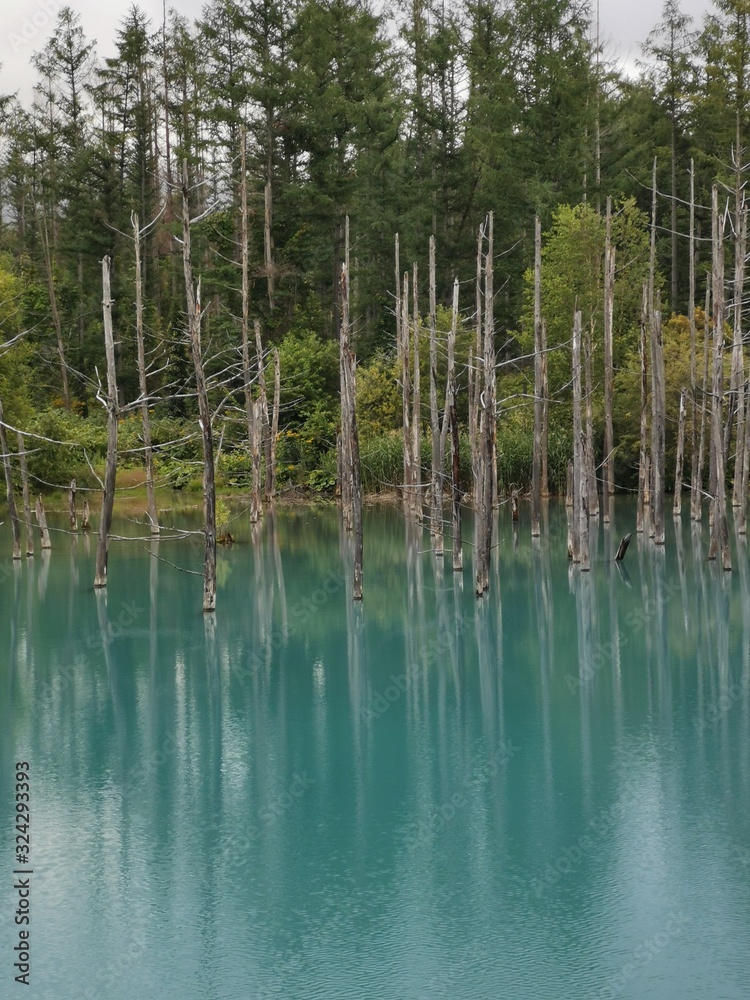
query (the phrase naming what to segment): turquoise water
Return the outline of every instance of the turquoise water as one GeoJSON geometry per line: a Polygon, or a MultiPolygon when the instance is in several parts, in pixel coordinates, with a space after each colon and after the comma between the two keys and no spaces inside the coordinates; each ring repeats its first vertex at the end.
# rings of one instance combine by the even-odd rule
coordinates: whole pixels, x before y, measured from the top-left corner
{"type": "MultiPolygon", "coordinates": [[[[40,998],[217,998],[640,998],[746,998],[750,975],[750,570],[745,542],[733,537],[735,571],[727,575],[705,560],[707,537],[684,520],[676,537],[670,523],[665,553],[634,537],[622,572],[609,559],[620,535],[634,526],[634,507],[622,501],[611,529],[598,528],[589,575],[568,568],[563,509],[552,505],[543,543],[533,548],[525,521],[516,536],[503,511],[489,599],[473,597],[470,545],[463,576],[431,557],[428,532],[415,535],[395,509],[367,509],[365,516],[365,601],[355,608],[348,597],[347,552],[333,508],[282,510],[254,539],[237,523],[238,544],[220,554],[216,619],[201,614],[201,580],[169,564],[200,570],[199,546],[182,541],[112,542],[108,594],[92,591],[95,540],[54,534],[54,552],[12,565],[7,522],[0,531],[0,748],[0,995],[40,998]],[[14,984],[13,798],[16,760],[29,761],[31,792],[31,988],[14,984]]],[[[132,535],[140,529],[121,520],[113,530],[132,535]]]]}

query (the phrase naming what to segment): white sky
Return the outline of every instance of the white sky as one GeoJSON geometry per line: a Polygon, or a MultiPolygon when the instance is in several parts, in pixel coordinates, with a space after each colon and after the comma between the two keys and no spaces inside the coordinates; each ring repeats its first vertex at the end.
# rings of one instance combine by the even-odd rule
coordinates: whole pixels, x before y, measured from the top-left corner
{"type": "MultiPolygon", "coordinates": [[[[50,33],[58,12],[65,0],[0,0],[0,94],[18,91],[25,104],[30,97],[34,74],[29,64],[31,54],[42,47],[50,33]]],[[[607,51],[628,67],[641,55],[639,46],[660,18],[663,0],[600,0],[600,26],[602,40],[607,43],[607,51]]],[[[98,41],[97,50],[100,56],[112,54],[115,28],[132,4],[131,0],[69,0],[68,5],[81,14],[83,29],[87,36],[98,41]]],[[[699,26],[705,12],[712,7],[711,0],[681,0],[681,10],[694,18],[693,28],[699,26]]],[[[194,20],[200,13],[204,0],[168,0],[168,5],[173,6],[186,16],[194,20]]],[[[163,0],[139,0],[138,5],[152,17],[154,28],[161,22],[163,0]]]]}

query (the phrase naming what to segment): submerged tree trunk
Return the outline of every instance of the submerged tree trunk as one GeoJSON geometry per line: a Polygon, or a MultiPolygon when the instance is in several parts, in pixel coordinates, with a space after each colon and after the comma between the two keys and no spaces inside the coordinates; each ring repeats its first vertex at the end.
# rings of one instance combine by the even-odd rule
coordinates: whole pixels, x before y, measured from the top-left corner
{"type": "Polygon", "coordinates": [[[734,288],[733,345],[732,366],[732,389],[735,402],[736,420],[736,443],[733,494],[733,507],[740,507],[744,464],[746,460],[744,427],[745,413],[744,388],[745,381],[744,372],[742,316],[745,276],[745,260],[747,237],[747,206],[738,206],[736,249],[734,288]]]}
{"type": "Polygon", "coordinates": [[[651,320],[652,393],[652,428],[651,461],[653,480],[653,523],[655,544],[663,545],[665,541],[665,383],[663,354],[661,313],[654,310],[651,320]]]}
{"type": "Polygon", "coordinates": [[[644,522],[648,514],[647,504],[648,480],[647,472],[648,456],[648,352],[646,331],[648,322],[648,289],[644,283],[643,292],[640,326],[641,397],[640,441],[639,458],[638,493],[636,519],[636,529],[638,533],[642,533],[644,529],[644,522]]]}
{"type": "Polygon", "coordinates": [[[151,534],[159,534],[158,513],[155,493],[154,470],[146,372],[143,313],[140,236],[139,219],[137,213],[131,213],[131,219],[134,235],[136,280],[136,322],[137,362],[141,403],[141,411],[144,447],[144,457],[147,497],[147,514],[150,524],[151,534]]]}
{"type": "Polygon", "coordinates": [[[573,507],[572,516],[574,528],[573,541],[573,560],[579,562],[582,571],[590,570],[588,504],[588,492],[589,472],[586,457],[587,434],[582,424],[582,371],[581,354],[582,324],[580,311],[576,311],[574,319],[572,351],[573,405],[573,444],[574,448],[573,471],[573,507]]]}
{"type": "Polygon", "coordinates": [[[17,431],[19,462],[21,474],[22,486],[22,492],[26,538],[26,555],[29,557],[34,555],[33,531],[28,472],[23,433],[17,431]]]}
{"type": "Polygon", "coordinates": [[[404,502],[405,510],[408,516],[413,516],[412,482],[413,480],[412,465],[413,467],[411,427],[411,339],[408,310],[409,296],[409,274],[405,271],[403,285],[402,312],[401,324],[402,336],[401,359],[402,399],[403,461],[404,483],[404,502]]]}
{"type": "MultiPolygon", "coordinates": [[[[259,408],[252,394],[252,374],[250,354],[249,315],[249,245],[246,155],[247,145],[246,129],[243,125],[241,132],[240,195],[240,216],[241,228],[240,241],[241,263],[241,338],[244,393],[248,441],[251,456],[252,486],[250,522],[256,524],[262,513],[261,489],[260,485],[261,469],[260,455],[261,447],[261,432],[259,408]]],[[[259,357],[259,369],[263,363],[259,357]]]]}
{"type": "Polygon", "coordinates": [[[420,336],[420,319],[418,301],[418,267],[414,262],[412,287],[413,305],[413,388],[411,428],[412,436],[411,449],[412,471],[412,493],[413,515],[420,524],[423,516],[422,505],[421,432],[421,385],[419,344],[420,336]]]}
{"type": "Polygon", "coordinates": [[[718,192],[715,185],[712,194],[714,341],[712,398],[712,491],[713,525],[709,550],[709,559],[714,559],[720,551],[724,570],[731,570],[731,560],[729,548],[726,506],[725,467],[722,434],[724,290],[723,226],[718,209],[718,192]]]}
{"type": "Polygon", "coordinates": [[[201,317],[200,284],[194,288],[191,251],[189,192],[187,160],[183,160],[182,194],[183,265],[191,352],[195,374],[203,452],[203,505],[205,538],[203,612],[214,612],[216,604],[216,503],[214,458],[211,414],[203,365],[201,345],[201,317]]]}
{"type": "Polygon", "coordinates": [[[429,318],[430,390],[431,453],[430,514],[430,528],[433,550],[436,556],[443,556],[442,495],[442,484],[444,453],[444,439],[441,433],[438,399],[437,323],[435,256],[435,238],[433,234],[429,243],[429,318]]]}
{"type": "Polygon", "coordinates": [[[694,163],[691,158],[690,177],[689,256],[689,290],[688,313],[690,332],[691,418],[691,519],[695,521],[701,518],[701,491],[702,487],[699,466],[699,445],[697,424],[698,420],[696,342],[697,336],[695,314],[696,274],[695,225],[695,176],[694,163]]]}
{"type": "Polygon", "coordinates": [[[479,483],[475,505],[476,535],[476,595],[481,596],[489,590],[489,576],[492,542],[493,507],[497,490],[496,479],[495,443],[496,425],[496,390],[493,301],[494,233],[493,213],[489,213],[486,230],[487,238],[484,273],[484,303],[483,385],[479,397],[479,409],[480,417],[478,459],[479,483]]]}
{"type": "Polygon", "coordinates": [[[76,532],[78,528],[76,506],[76,480],[74,479],[70,481],[69,492],[69,527],[72,532],[76,532]]]}
{"type": "Polygon", "coordinates": [[[43,550],[48,550],[52,548],[47,524],[45,511],[41,495],[38,494],[35,505],[35,515],[39,529],[41,548],[43,550]]]}
{"type": "Polygon", "coordinates": [[[686,402],[687,390],[683,386],[680,396],[678,423],[678,432],[673,507],[673,515],[678,518],[681,514],[682,503],[683,471],[686,413],[686,402]]]}
{"type": "Polygon", "coordinates": [[[11,522],[13,540],[12,559],[21,559],[21,542],[20,525],[13,488],[11,457],[9,450],[2,403],[0,399],[0,447],[2,451],[2,458],[5,478],[8,509],[8,515],[11,522]]]}
{"type": "Polygon", "coordinates": [[[106,405],[108,430],[106,463],[102,506],[97,547],[94,588],[107,586],[108,545],[112,519],[116,477],[118,445],[118,426],[119,408],[115,364],[115,351],[112,321],[112,304],[110,288],[110,258],[106,255],[102,261],[103,308],[106,365],[107,369],[107,398],[98,397],[106,405]]]}
{"type": "Polygon", "coordinates": [[[452,530],[453,534],[452,557],[453,571],[461,571],[463,566],[462,556],[461,492],[460,485],[460,447],[457,412],[457,389],[455,369],[455,345],[457,334],[459,306],[459,281],[456,277],[453,289],[452,320],[448,343],[448,364],[446,390],[446,406],[443,420],[442,439],[445,443],[446,429],[449,424],[451,437],[452,503],[452,530]]]}
{"type": "Polygon", "coordinates": [[[541,222],[538,215],[535,219],[534,291],[534,440],[532,462],[531,533],[532,537],[538,537],[541,532],[542,466],[543,376],[541,297],[541,222]]]}
{"type": "Polygon", "coordinates": [[[605,257],[604,268],[604,326],[603,330],[604,348],[604,412],[605,420],[603,473],[604,521],[609,522],[609,507],[608,498],[614,495],[615,490],[614,475],[614,438],[612,408],[613,404],[613,325],[615,270],[615,248],[612,244],[611,233],[611,222],[612,206],[611,197],[607,197],[605,257]]]}

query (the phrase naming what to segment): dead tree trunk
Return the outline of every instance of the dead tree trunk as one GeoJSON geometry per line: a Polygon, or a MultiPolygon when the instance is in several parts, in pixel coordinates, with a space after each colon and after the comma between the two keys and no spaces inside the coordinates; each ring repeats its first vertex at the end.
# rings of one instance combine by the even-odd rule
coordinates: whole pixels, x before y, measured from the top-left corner
{"type": "Polygon", "coordinates": [[[82,513],[81,531],[85,533],[89,532],[91,527],[90,524],[90,506],[88,500],[84,498],[82,513]]]}
{"type": "Polygon", "coordinates": [[[476,299],[474,352],[469,348],[469,439],[471,454],[472,477],[475,500],[478,496],[479,470],[479,400],[482,382],[482,358],[483,354],[482,325],[483,310],[482,301],[482,264],[484,227],[480,226],[477,243],[475,298],[476,299]]]}
{"type": "MultiPolygon", "coordinates": [[[[604,275],[604,324],[603,329],[604,351],[604,405],[605,427],[604,442],[603,491],[607,498],[613,496],[615,491],[614,476],[614,439],[612,409],[613,403],[613,325],[615,266],[615,251],[611,237],[611,222],[612,204],[611,197],[607,197],[604,275]]],[[[609,522],[609,503],[605,501],[604,508],[604,521],[609,522]]]]}
{"type": "Polygon", "coordinates": [[[155,493],[154,470],[146,371],[142,289],[141,256],[139,218],[137,213],[131,213],[131,223],[133,227],[135,254],[136,314],[137,364],[138,369],[144,449],[144,457],[147,497],[147,514],[152,534],[159,534],[158,512],[155,493]]]}
{"type": "Polygon", "coordinates": [[[700,519],[701,503],[701,486],[699,482],[699,458],[697,424],[698,419],[697,386],[696,332],[695,311],[696,279],[695,220],[695,178],[694,163],[691,158],[690,179],[689,241],[689,290],[688,313],[690,331],[691,421],[691,517],[693,521],[700,519]]]}
{"type": "Polygon", "coordinates": [[[648,384],[648,352],[647,339],[648,309],[648,288],[644,283],[640,324],[641,397],[640,441],[639,458],[638,493],[636,519],[636,529],[638,533],[642,533],[644,529],[644,521],[648,514],[646,498],[648,490],[647,466],[648,462],[648,413],[649,407],[648,384]]]}
{"type": "Polygon", "coordinates": [[[32,515],[30,497],[28,469],[27,465],[23,433],[17,431],[19,462],[21,474],[25,529],[26,535],[26,556],[31,557],[34,553],[32,515]]]}
{"type": "Polygon", "coordinates": [[[743,464],[740,502],[740,509],[738,529],[739,534],[746,534],[748,498],[748,485],[750,478],[750,462],[748,458],[750,454],[750,381],[745,385],[745,409],[744,432],[744,448],[745,460],[743,464]]]}
{"type": "MultiPolygon", "coordinates": [[[[574,522],[573,514],[574,498],[574,465],[572,461],[568,461],[567,467],[565,501],[567,526],[567,553],[569,559],[576,562],[579,561],[577,540],[577,526],[574,522]]],[[[575,439],[573,443],[575,453],[575,439]]]]}
{"type": "Polygon", "coordinates": [[[98,588],[107,586],[108,545],[113,513],[118,449],[118,427],[119,407],[116,376],[114,336],[112,322],[112,304],[110,288],[110,258],[106,255],[102,261],[103,312],[106,363],[107,369],[107,399],[98,394],[99,400],[106,406],[108,427],[106,464],[102,504],[96,555],[94,587],[98,588]]]}
{"type": "Polygon", "coordinates": [[[200,283],[194,288],[191,249],[189,192],[187,160],[183,160],[182,192],[183,264],[191,352],[195,374],[203,452],[203,505],[205,538],[203,612],[214,612],[216,604],[216,503],[214,458],[211,414],[203,365],[201,345],[201,318],[200,283]]]}
{"type": "Polygon", "coordinates": [[[444,439],[441,432],[438,404],[437,319],[436,292],[435,239],[434,234],[429,240],[429,313],[430,395],[431,445],[430,521],[430,530],[433,550],[436,556],[443,556],[442,496],[443,490],[444,439]]]}
{"type": "Polygon", "coordinates": [[[685,436],[686,410],[686,402],[687,390],[684,386],[681,391],[679,407],[677,447],[674,491],[673,502],[673,513],[674,517],[680,517],[682,506],[683,468],[685,436]]]}
{"type": "Polygon", "coordinates": [[[547,357],[547,342],[546,323],[543,317],[541,323],[542,345],[542,418],[541,443],[541,476],[542,496],[546,499],[549,495],[548,450],[549,391],[547,357]]]}
{"type": "Polygon", "coordinates": [[[487,555],[486,566],[488,574],[490,564],[492,515],[498,501],[496,383],[494,333],[494,213],[490,211],[488,215],[487,230],[487,253],[485,257],[484,310],[484,381],[487,403],[488,430],[490,437],[488,454],[490,465],[488,472],[490,479],[490,501],[487,515],[489,519],[489,527],[486,540],[487,555]]]}
{"type": "Polygon", "coordinates": [[[731,570],[731,560],[729,548],[726,508],[725,470],[722,431],[723,360],[723,330],[725,314],[724,290],[723,225],[718,209],[718,192],[715,185],[712,191],[712,219],[714,334],[712,405],[712,444],[713,484],[712,491],[713,525],[709,550],[709,559],[714,559],[720,551],[724,570],[731,570]]]}
{"type": "Polygon", "coordinates": [[[484,271],[485,280],[484,289],[485,312],[484,319],[483,369],[483,385],[479,398],[480,425],[479,432],[479,486],[475,517],[477,522],[476,545],[477,572],[476,577],[476,595],[481,596],[489,590],[489,574],[492,543],[493,497],[496,493],[495,430],[496,424],[496,389],[493,306],[493,268],[494,262],[493,213],[489,213],[487,224],[487,246],[484,271]]]}
{"type": "Polygon", "coordinates": [[[76,480],[72,479],[70,484],[69,491],[69,526],[71,531],[75,533],[78,529],[76,506],[76,480]]]}
{"type": "Polygon", "coordinates": [[[8,515],[11,522],[13,541],[12,559],[21,559],[21,542],[20,523],[16,506],[13,486],[11,456],[9,450],[2,403],[0,399],[0,447],[2,451],[2,458],[5,478],[8,509],[8,515]]]}
{"type": "Polygon", "coordinates": [[[696,479],[696,490],[698,497],[696,504],[695,520],[700,522],[702,515],[703,487],[703,473],[705,462],[706,417],[707,409],[706,405],[709,374],[710,315],[711,303],[711,282],[707,281],[704,316],[704,357],[701,398],[700,417],[700,425],[698,463],[696,479]]]}
{"type": "Polygon", "coordinates": [[[447,426],[450,425],[452,470],[452,525],[453,539],[452,554],[454,571],[461,571],[463,566],[462,559],[461,493],[460,484],[460,447],[457,412],[457,388],[455,370],[455,344],[457,335],[459,302],[459,282],[457,277],[454,281],[452,308],[452,319],[448,342],[448,362],[446,392],[446,403],[442,431],[442,447],[444,452],[447,426]]]}
{"type": "Polygon", "coordinates": [[[585,464],[587,480],[586,491],[589,516],[598,517],[599,512],[598,489],[596,470],[593,425],[593,383],[592,362],[593,320],[587,323],[583,346],[584,350],[585,385],[585,464]]]}
{"type": "Polygon", "coordinates": [[[539,537],[541,530],[541,499],[542,495],[541,466],[543,404],[542,395],[542,367],[543,363],[542,344],[541,293],[541,221],[537,215],[535,221],[534,290],[534,440],[532,464],[531,531],[532,537],[539,537]]]}
{"type": "MultiPolygon", "coordinates": [[[[341,319],[339,335],[340,399],[341,446],[340,463],[342,474],[340,482],[341,506],[345,531],[353,531],[352,457],[350,453],[351,440],[349,407],[351,403],[348,384],[350,374],[349,347],[349,289],[347,268],[345,263],[342,267],[339,285],[339,308],[341,319]]],[[[348,215],[346,225],[346,240],[348,244],[348,215]]]]}
{"type": "Polygon", "coordinates": [[[413,515],[420,524],[422,522],[421,441],[421,401],[420,388],[421,384],[419,342],[420,336],[420,320],[418,302],[418,271],[417,264],[413,263],[413,272],[412,292],[413,300],[413,396],[412,400],[413,406],[411,423],[412,439],[411,448],[412,470],[413,481],[412,486],[413,515]]]}
{"type": "Polygon", "coordinates": [[[401,324],[402,336],[401,368],[402,382],[402,411],[403,445],[404,493],[405,509],[408,516],[413,516],[413,503],[412,492],[413,474],[412,469],[413,465],[411,427],[411,339],[409,317],[409,274],[405,271],[403,285],[402,312],[401,324]]]}
{"type": "Polygon", "coordinates": [[[652,315],[651,322],[652,397],[652,416],[651,461],[653,480],[653,523],[655,544],[663,545],[665,541],[665,383],[663,353],[661,313],[655,310],[652,315]]]}
{"type": "Polygon", "coordinates": [[[271,424],[269,412],[267,389],[265,377],[265,360],[263,351],[260,322],[255,318],[254,327],[256,354],[257,376],[259,388],[260,412],[261,423],[260,427],[261,445],[265,466],[263,485],[263,492],[265,501],[270,503],[274,491],[275,477],[275,437],[272,446],[271,424]]]}
{"type": "Polygon", "coordinates": [[[736,441],[733,495],[733,507],[741,506],[741,492],[743,477],[743,469],[746,458],[744,446],[745,437],[744,432],[745,407],[744,396],[744,373],[742,313],[744,294],[745,260],[747,237],[747,206],[738,204],[736,225],[738,229],[736,240],[734,291],[732,378],[736,417],[736,441]]]}
{"type": "Polygon", "coordinates": [[[395,308],[396,330],[396,347],[397,359],[400,363],[402,359],[403,346],[401,324],[401,314],[402,310],[401,301],[401,283],[400,260],[400,248],[399,233],[395,235],[394,247],[395,265],[395,308]]]}
{"type": "Polygon", "coordinates": [[[341,402],[342,424],[341,430],[342,446],[341,450],[342,492],[346,483],[351,507],[350,513],[354,544],[353,587],[353,600],[362,600],[362,566],[363,548],[361,475],[356,414],[356,361],[350,346],[349,277],[346,263],[341,270],[340,289],[341,319],[340,338],[342,363],[341,368],[341,402]]]}
{"type": "Polygon", "coordinates": [[[35,513],[40,535],[41,549],[48,550],[52,547],[48,529],[44,507],[41,495],[36,498],[35,509],[35,513]]]}
{"type": "Polygon", "coordinates": [[[278,349],[274,348],[273,356],[274,368],[274,388],[273,407],[270,431],[271,442],[269,452],[270,478],[269,501],[273,501],[275,497],[276,477],[276,453],[278,433],[281,387],[280,364],[280,357],[278,349]]]}
{"type": "Polygon", "coordinates": [[[269,309],[273,312],[275,301],[275,292],[273,252],[272,221],[272,184],[269,176],[264,191],[264,259],[267,282],[269,309]]]}
{"type": "Polygon", "coordinates": [[[586,433],[582,425],[582,374],[581,351],[582,327],[580,311],[576,311],[574,318],[572,350],[573,406],[573,440],[574,448],[573,471],[573,511],[572,518],[574,527],[573,546],[573,560],[579,562],[581,570],[590,570],[588,518],[588,471],[586,459],[586,433]]]}
{"type": "MultiPolygon", "coordinates": [[[[260,413],[252,394],[252,377],[250,353],[249,320],[249,241],[246,156],[247,144],[246,128],[242,126],[241,135],[240,192],[241,226],[240,248],[241,252],[241,340],[244,392],[248,442],[251,456],[252,486],[250,521],[255,524],[262,515],[262,506],[260,481],[261,473],[260,450],[260,413]]],[[[263,363],[259,357],[259,368],[263,363]]]]}

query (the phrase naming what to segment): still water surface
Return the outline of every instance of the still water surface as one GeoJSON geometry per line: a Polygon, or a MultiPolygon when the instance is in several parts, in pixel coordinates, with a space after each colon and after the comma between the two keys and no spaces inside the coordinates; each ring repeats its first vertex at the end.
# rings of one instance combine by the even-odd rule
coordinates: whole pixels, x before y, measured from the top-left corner
{"type": "MultiPolygon", "coordinates": [[[[590,575],[568,569],[563,509],[550,506],[546,539],[534,549],[523,521],[517,538],[503,515],[491,595],[479,603],[473,596],[470,545],[463,576],[431,557],[427,531],[416,538],[394,509],[365,511],[365,604],[352,606],[337,513],[329,508],[280,511],[254,541],[239,528],[237,545],[221,553],[216,620],[200,613],[201,581],[168,564],[200,570],[200,551],[183,541],[144,542],[113,542],[107,595],[92,591],[95,541],[55,534],[53,553],[12,566],[5,523],[0,542],[0,747],[1,995],[59,1000],[388,998],[745,1000],[750,984],[750,569],[745,542],[735,537],[733,574],[705,560],[707,536],[685,519],[662,553],[634,536],[622,573],[610,560],[620,535],[632,528],[635,508],[623,502],[611,529],[599,528],[590,575]],[[15,986],[11,952],[13,763],[23,758],[32,766],[32,988],[15,986]]],[[[140,529],[122,520],[114,530],[132,535],[140,529]]]]}

